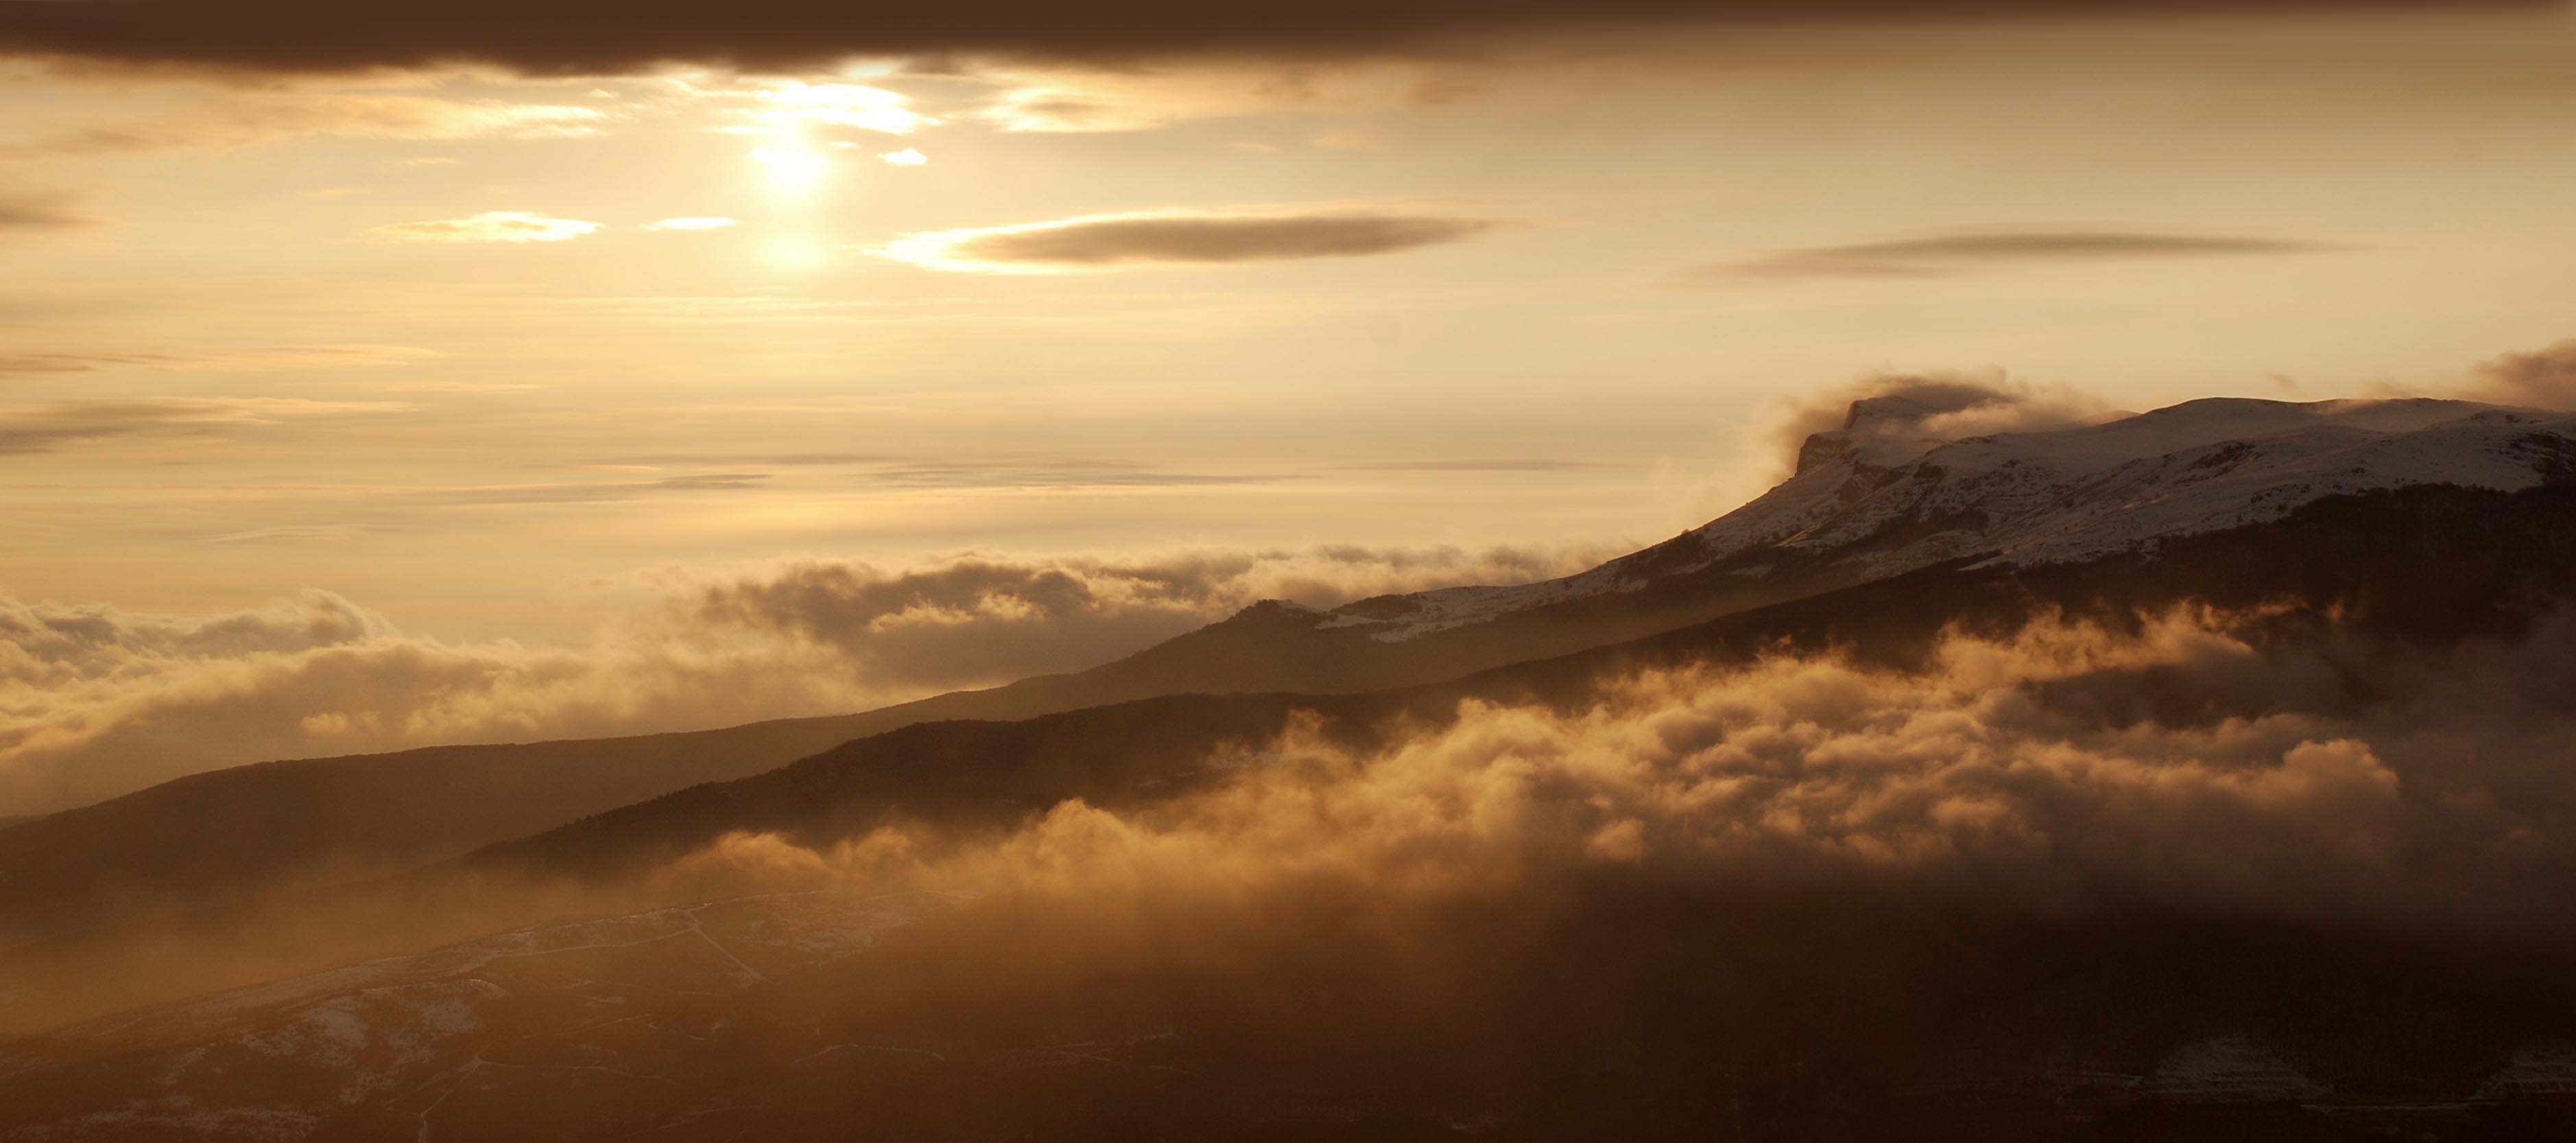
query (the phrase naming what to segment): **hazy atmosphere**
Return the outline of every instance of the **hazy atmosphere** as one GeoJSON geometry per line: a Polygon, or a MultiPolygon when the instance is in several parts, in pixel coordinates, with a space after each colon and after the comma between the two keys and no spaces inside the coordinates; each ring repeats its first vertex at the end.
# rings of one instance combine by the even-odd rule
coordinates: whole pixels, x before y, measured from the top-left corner
{"type": "Polygon", "coordinates": [[[2576,503],[2576,8],[2553,0],[1618,0],[1194,6],[1157,0],[902,11],[814,3],[0,0],[0,1097],[0,1138],[829,1138],[859,1122],[903,1138],[1627,1137],[2098,1139],[2514,1138],[2576,1116],[2576,1001],[2544,968],[2576,947],[2576,503]],[[229,1050],[300,1080],[214,1078],[229,1050]]]}

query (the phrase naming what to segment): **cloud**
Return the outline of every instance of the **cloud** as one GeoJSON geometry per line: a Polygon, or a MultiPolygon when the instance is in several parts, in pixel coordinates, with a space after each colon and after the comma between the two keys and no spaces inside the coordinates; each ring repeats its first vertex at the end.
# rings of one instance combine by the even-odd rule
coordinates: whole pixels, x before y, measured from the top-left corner
{"type": "Polygon", "coordinates": [[[738,225],[737,220],[728,217],[708,216],[693,216],[668,218],[647,224],[643,228],[652,231],[695,231],[726,228],[738,225]]]}
{"type": "Polygon", "coordinates": [[[366,233],[388,241],[429,243],[556,242],[578,238],[603,228],[600,223],[549,217],[522,211],[493,211],[458,219],[392,224],[373,228],[366,233]]]}
{"type": "Polygon", "coordinates": [[[68,125],[30,139],[0,144],[0,155],[75,156],[193,148],[230,149],[301,136],[418,140],[574,137],[595,134],[608,118],[601,110],[579,106],[456,99],[393,93],[314,90],[293,87],[265,90],[182,84],[183,97],[168,97],[128,121],[107,124],[68,125]]]}
{"type": "Polygon", "coordinates": [[[526,391],[541,388],[536,384],[495,382],[470,382],[450,380],[422,380],[379,384],[377,388],[387,392],[475,394],[526,391]]]}
{"type": "Polygon", "coordinates": [[[1376,595],[1466,584],[1527,582],[1576,572],[1609,554],[1586,550],[1388,550],[1330,546],[1310,551],[1204,552],[1133,562],[1069,559],[1032,562],[968,558],[938,567],[890,573],[864,564],[807,564],[766,577],[709,587],[694,606],[699,622],[775,632],[834,647],[864,669],[942,687],[1082,668],[1224,617],[1260,599],[1285,598],[1316,606],[1332,606],[1376,595]]]}
{"type": "Polygon", "coordinates": [[[1872,373],[1842,385],[1770,400],[1747,425],[1730,464],[1690,494],[1689,512],[1711,518],[1746,503],[1796,473],[1815,434],[1833,434],[1834,445],[1868,447],[1877,452],[1923,452],[1954,439],[2008,432],[2045,431],[2101,422],[2120,414],[2101,398],[2061,383],[2035,383],[2009,377],[2000,370],[1951,370],[1916,373],[1872,373]]]}
{"type": "Polygon", "coordinates": [[[929,161],[918,149],[906,148],[899,151],[880,153],[876,156],[879,160],[890,165],[907,167],[926,165],[929,161]]]}
{"type": "MultiPolygon", "coordinates": [[[[824,972],[707,974],[668,958],[625,958],[618,980],[681,998],[690,1036],[727,1010],[726,1045],[765,1060],[801,1060],[859,1045],[990,1072],[1077,1060],[1101,1074],[1237,1073],[1258,1110],[1285,1089],[1339,1120],[1346,1097],[1434,1136],[1480,1120],[1529,1137],[1580,1137],[1634,1102],[1642,1135],[1674,1123],[1672,1092],[1817,1092],[1838,1125],[1843,1094],[1922,1090],[1926,1073],[2034,1093],[2046,1129],[2050,1091],[2094,1091],[2218,1030],[2286,1039],[2349,1076],[2395,1075],[2419,1092],[2425,1019],[2452,1043],[2459,1090],[2553,1029],[2544,999],[2575,925],[2562,904],[2576,887],[2567,679],[2576,633],[2563,616],[2523,641],[2420,652],[2322,634],[2279,639],[2278,616],[2180,610],[2105,629],[2049,617],[1992,638],[1952,634],[1907,670],[1821,654],[1606,677],[1563,705],[1474,702],[1367,729],[1308,714],[1239,742],[1208,737],[1186,703],[1142,705],[1016,727],[951,726],[858,752],[787,776],[584,824],[563,844],[516,848],[589,866],[599,843],[679,841],[702,808],[781,826],[727,833],[638,876],[523,882],[497,860],[448,885],[433,870],[373,896],[308,894],[136,939],[70,945],[71,968],[17,958],[42,1004],[136,1004],[107,974],[206,987],[269,980],[554,919],[738,901],[761,928],[716,924],[724,948],[855,956],[824,972]],[[812,946],[795,939],[892,906],[906,923],[812,946]],[[750,981],[765,980],[747,1004],[678,991],[750,981]],[[2084,1088],[2048,1085],[2080,1052],[2084,1088]],[[745,898],[796,889],[841,890],[822,898],[745,898]],[[919,766],[925,745],[967,772],[919,766]]],[[[363,612],[315,598],[242,625],[241,644],[296,654],[383,638],[363,612]]],[[[575,950],[669,931],[667,911],[548,933],[575,950]]],[[[342,972],[270,989],[268,1011],[290,1021],[326,992],[383,984],[342,972]]],[[[839,1083],[774,1123],[777,1137],[849,1101],[839,1083]]],[[[376,963],[422,981],[477,971],[453,958],[376,963]]],[[[548,946],[518,930],[466,950],[548,946]]],[[[1952,1105],[1906,1097],[1893,1115],[1952,1105]]]]}
{"type": "Polygon", "coordinates": [[[298,398],[192,398],[166,397],[70,401],[0,410],[0,456],[57,451],[67,445],[114,437],[170,432],[206,432],[220,426],[268,426],[295,419],[404,412],[413,406],[399,402],[324,401],[298,398]]]}
{"type": "Polygon", "coordinates": [[[762,92],[762,97],[775,107],[758,117],[773,121],[793,121],[886,134],[910,134],[935,121],[909,108],[909,97],[893,91],[865,85],[842,83],[816,84],[794,81],[762,92]]]}
{"type": "Polygon", "coordinates": [[[909,489],[1016,488],[1122,488],[1187,487],[1273,483],[1300,479],[1292,474],[1180,472],[1126,462],[1061,458],[1030,457],[941,460],[912,460],[870,465],[863,470],[863,480],[875,486],[909,489]]]}
{"type": "Polygon", "coordinates": [[[2532,351],[2501,355],[2474,368],[2459,394],[2464,398],[2501,404],[2522,405],[2561,410],[2576,409],[2576,339],[2569,339],[2532,351]]]}
{"type": "Polygon", "coordinates": [[[861,481],[874,487],[907,489],[1078,488],[1135,488],[1262,484],[1300,479],[1295,474],[1182,472],[1126,461],[1025,454],[928,458],[866,453],[733,453],[729,454],[658,454],[607,458],[589,463],[618,467],[673,468],[748,466],[853,469],[861,481]]]}
{"type": "MultiPolygon", "coordinates": [[[[1366,115],[1388,109],[1431,107],[1493,88],[1497,68],[1565,74],[1563,68],[1613,67],[1634,75],[1642,57],[1631,49],[1615,63],[1599,58],[1576,59],[1559,52],[1523,50],[1500,57],[1489,51],[1409,56],[1371,55],[1330,61],[1298,60],[1248,61],[1239,57],[1158,61],[1149,67],[1047,64],[1020,60],[977,59],[970,76],[998,92],[970,115],[1014,133],[1096,133],[1155,129],[1184,122],[1290,113],[1305,117],[1334,113],[1366,115]]],[[[1230,144],[1240,149],[1276,151],[1272,144],[1246,140],[1230,144]]]]}
{"type": "Polygon", "coordinates": [[[2407,932],[2567,932],[2554,902],[2576,885],[2576,844],[2559,827],[2576,808],[2563,780],[2572,721],[2549,681],[2569,666],[2576,626],[2563,614],[2526,641],[2428,655],[2369,643],[2263,639],[2263,616],[2182,609],[2121,632],[2046,616],[2005,637],[1947,636],[1916,669],[1868,668],[1835,656],[1768,656],[1746,665],[1661,671],[1601,680],[1586,699],[1563,708],[1464,702],[1451,717],[1361,744],[1308,718],[1274,739],[1214,749],[1176,797],[1116,794],[1060,802],[994,843],[947,844],[929,827],[894,827],[833,847],[740,837],[719,841],[855,877],[900,876],[953,892],[1073,899],[1100,913],[1250,901],[1255,912],[1340,886],[1418,917],[1426,904],[1469,896],[1547,909],[1580,880],[1614,869],[1684,893],[1719,885],[1864,888],[1911,901],[1975,901],[1980,908],[2054,915],[2247,915],[2407,932]],[[2154,695],[2204,698],[2143,716],[2154,695]]]}
{"type": "Polygon", "coordinates": [[[100,220],[74,208],[71,196],[62,193],[0,192],[0,238],[14,234],[65,230],[97,225],[100,220]]]}
{"type": "Polygon", "coordinates": [[[775,645],[739,650],[642,640],[604,648],[529,647],[513,643],[455,644],[402,632],[384,617],[326,592],[309,592],[261,608],[197,616],[138,615],[107,606],[0,602],[0,803],[21,810],[79,804],[206,768],[269,759],[373,751],[434,742],[518,740],[735,723],[771,712],[817,713],[846,693],[824,664],[781,656],[775,645]]]}
{"type": "Polygon", "coordinates": [[[1636,469],[1644,466],[1636,463],[1583,461],[1537,458],[1487,458],[1483,459],[1404,460],[1361,462],[1339,466],[1346,470],[1363,471],[1462,472],[1553,472],[1636,469]]]}
{"type": "MultiPolygon", "coordinates": [[[[192,615],[135,613],[100,603],[27,602],[0,596],[0,815],[93,801],[198,770],[273,759],[381,751],[441,743],[538,740],[732,725],[765,718],[852,712],[946,690],[1092,666],[1275,596],[1326,605],[1391,591],[1545,578],[1590,566],[1603,552],[1321,549],[1301,552],[1195,552],[1133,561],[966,558],[908,570],[819,562],[723,579],[679,572],[656,575],[662,602],[613,622],[588,641],[558,645],[449,641],[401,629],[390,618],[330,592],[310,591],[256,608],[192,615]]],[[[752,477],[721,474],[605,485],[433,490],[420,495],[458,504],[557,502],[740,487],[752,477]]],[[[209,538],[220,543],[349,537],[344,533],[268,529],[209,538]]]]}
{"type": "Polygon", "coordinates": [[[1202,213],[1173,211],[1092,216],[1031,224],[908,235],[878,251],[886,257],[936,269],[1032,272],[1055,272],[1147,264],[1220,264],[1382,254],[1463,241],[1518,224],[1496,219],[1426,215],[1337,212],[1260,214],[1202,213]]]}
{"type": "Polygon", "coordinates": [[[282,369],[345,368],[403,364],[435,356],[435,351],[411,346],[353,344],[347,345],[274,346],[227,350],[210,350],[186,354],[110,352],[24,354],[0,357],[0,375],[76,373],[123,368],[181,372],[237,372],[282,369]]]}
{"type": "Polygon", "coordinates": [[[2263,238],[2161,234],[2144,232],[1994,229],[1918,238],[1777,250],[1740,260],[1705,265],[1688,272],[1684,280],[1701,284],[1741,280],[1831,278],[1917,278],[2029,266],[2181,258],[2308,253],[2334,249],[2320,244],[2263,238]]]}
{"type": "Polygon", "coordinates": [[[216,6],[174,0],[0,5],[0,49],[117,62],[198,64],[290,71],[325,71],[478,62],[543,74],[635,73],[681,61],[771,72],[810,70],[851,57],[986,52],[1061,58],[1120,59],[1171,53],[1251,53],[1300,56],[1374,54],[1436,45],[1456,37],[1570,27],[1965,18],[2233,12],[2248,8],[2377,11],[2395,7],[2544,9],[2546,0],[1980,0],[1617,0],[1575,6],[1551,0],[1392,0],[1276,6],[1182,5],[1163,0],[1121,0],[1076,8],[1027,2],[970,8],[919,6],[893,11],[801,0],[745,0],[717,23],[681,0],[556,0],[534,13],[524,4],[466,0],[435,9],[350,7],[313,0],[248,0],[216,6]]]}

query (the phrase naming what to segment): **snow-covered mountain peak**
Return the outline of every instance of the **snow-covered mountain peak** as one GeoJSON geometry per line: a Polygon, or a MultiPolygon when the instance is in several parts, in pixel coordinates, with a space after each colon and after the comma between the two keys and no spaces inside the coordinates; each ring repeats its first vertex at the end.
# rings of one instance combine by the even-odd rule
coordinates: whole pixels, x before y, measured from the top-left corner
{"type": "Polygon", "coordinates": [[[2151,546],[2160,539],[2268,521],[2326,496],[2436,483],[2509,490],[2576,477],[2576,415],[2429,398],[2306,402],[2214,397],[2063,428],[1967,435],[1961,430],[2012,420],[2012,410],[1988,390],[1934,385],[1854,402],[1842,429],[1810,435],[1791,478],[1745,506],[1675,539],[1568,578],[1515,587],[1458,588],[1351,604],[1320,626],[1364,627],[1378,640],[1402,640],[1551,604],[1690,581],[1710,586],[1811,578],[1817,586],[1860,582],[1966,558],[2004,565],[2072,561],[2151,546]]]}
{"type": "Polygon", "coordinates": [[[2273,518],[2322,496],[2434,482],[2507,489],[2531,486],[2550,475],[2576,431],[2576,417],[2439,399],[2297,402],[2214,397],[2080,427],[1970,437],[1935,445],[1908,462],[1884,466],[1857,451],[1815,465],[1747,506],[1695,531],[1711,564],[1768,546],[1818,558],[1842,552],[1867,578],[1979,553],[2015,563],[2087,558],[2170,535],[2212,530],[2273,518]]]}
{"type": "Polygon", "coordinates": [[[1923,383],[1852,401],[1840,428],[1809,435],[1801,445],[1792,475],[1841,461],[1872,467],[1889,467],[1911,461],[1942,444],[1991,427],[1991,412],[2013,403],[2009,396],[1983,387],[1963,384],[1923,383]]]}

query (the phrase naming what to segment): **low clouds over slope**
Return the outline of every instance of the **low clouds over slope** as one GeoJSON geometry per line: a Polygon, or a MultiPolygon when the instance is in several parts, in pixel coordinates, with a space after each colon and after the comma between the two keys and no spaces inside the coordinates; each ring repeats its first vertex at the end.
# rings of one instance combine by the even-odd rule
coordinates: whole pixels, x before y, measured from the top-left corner
{"type": "Polygon", "coordinates": [[[2107,402],[2070,385],[2024,381],[1990,369],[1869,374],[1841,385],[1771,401],[1746,425],[1735,463],[1700,486],[1693,501],[1695,513],[1712,517],[1743,504],[1793,474],[1808,436],[1851,428],[1857,438],[1935,443],[1994,433],[2055,430],[2093,423],[2116,414],[2107,402]],[[1865,424],[1850,424],[1855,402],[1869,401],[1885,414],[1865,424]]]}
{"type": "Polygon", "coordinates": [[[180,616],[131,613],[105,604],[32,603],[0,597],[0,815],[80,805],[201,769],[280,758],[371,752],[442,743],[535,740],[721,726],[774,717],[855,711],[940,691],[1092,666],[1227,615],[1263,597],[1289,597],[1320,606],[1380,593],[1468,583],[1527,581],[1577,570],[1607,552],[1328,549],[1299,552],[1205,552],[1138,561],[972,559],[905,571],[829,562],[677,590],[658,614],[640,616],[580,647],[449,641],[409,631],[362,605],[321,590],[239,612],[180,616]]]}
{"type": "Polygon", "coordinates": [[[2576,339],[2569,338],[2534,351],[2506,354],[2490,360],[2472,370],[2460,395],[2468,399],[2561,410],[2576,409],[2576,339]]]}
{"type": "Polygon", "coordinates": [[[1391,917],[1431,915],[1424,902],[1476,896],[1544,910],[1576,879],[1621,869],[1673,886],[1834,884],[1891,889],[1898,900],[1940,900],[1945,890],[2001,907],[2056,914],[2172,908],[2392,927],[2411,932],[2568,930],[2554,903],[2576,888],[2564,685],[2575,628],[2562,616],[2515,646],[2471,645],[2437,656],[2336,638],[2279,644],[2257,636],[2268,617],[2181,609],[2120,632],[2045,617],[2008,638],[1947,637],[1917,670],[1870,669],[1835,656],[1775,656],[1738,668],[1651,673],[1612,682],[1580,711],[1465,703],[1454,721],[1363,751],[1309,728],[1209,762],[1222,777],[1200,793],[1118,807],[1065,800],[999,844],[943,847],[933,831],[898,826],[823,849],[801,849],[770,835],[733,835],[701,860],[903,879],[979,894],[1063,894],[1093,918],[1255,903],[1252,913],[1325,898],[1392,904],[1391,917]]]}

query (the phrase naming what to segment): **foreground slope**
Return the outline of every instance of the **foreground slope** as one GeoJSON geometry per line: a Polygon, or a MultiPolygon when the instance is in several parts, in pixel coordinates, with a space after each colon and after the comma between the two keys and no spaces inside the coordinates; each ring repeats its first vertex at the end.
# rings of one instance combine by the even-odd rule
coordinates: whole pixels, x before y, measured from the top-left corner
{"type": "Polygon", "coordinates": [[[1054,971],[1016,980],[1008,948],[1026,919],[982,903],[921,894],[773,893],[535,926],[408,956],[123,1015],[0,1048],[0,1136],[22,1140],[678,1140],[973,1139],[1566,1140],[1594,1138],[1796,1140],[2537,1140],[2576,1128],[2576,1008],[2543,965],[2492,950],[2408,951],[2347,930],[2201,918],[2027,919],[1858,893],[1831,907],[1745,892],[1642,893],[1609,877],[1555,927],[1536,933],[1507,908],[1469,908],[1427,942],[1317,922],[1319,945],[1138,973],[1071,952],[1054,971]],[[1476,985],[1426,998],[1419,978],[1452,974],[1475,963],[1476,985]]]}

